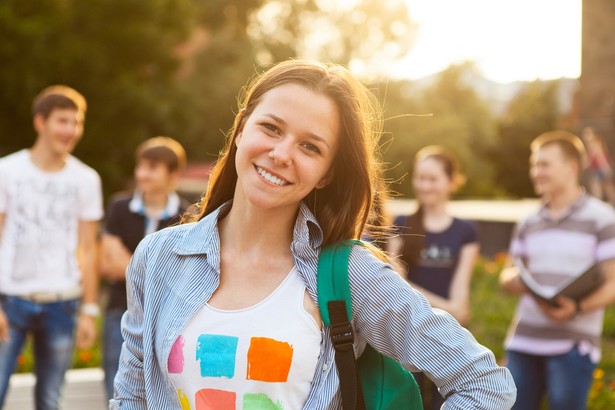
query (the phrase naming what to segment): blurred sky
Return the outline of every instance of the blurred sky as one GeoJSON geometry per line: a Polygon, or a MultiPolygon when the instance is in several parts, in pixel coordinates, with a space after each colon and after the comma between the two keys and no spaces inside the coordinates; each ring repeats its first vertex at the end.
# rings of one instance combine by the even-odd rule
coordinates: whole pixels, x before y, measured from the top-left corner
{"type": "Polygon", "coordinates": [[[579,78],[581,68],[581,0],[407,0],[411,19],[419,25],[416,43],[401,65],[392,68],[391,74],[397,77],[416,79],[443,70],[451,64],[469,60],[475,61],[482,74],[489,79],[503,83],[519,80],[550,79],[565,77],[579,78]]]}

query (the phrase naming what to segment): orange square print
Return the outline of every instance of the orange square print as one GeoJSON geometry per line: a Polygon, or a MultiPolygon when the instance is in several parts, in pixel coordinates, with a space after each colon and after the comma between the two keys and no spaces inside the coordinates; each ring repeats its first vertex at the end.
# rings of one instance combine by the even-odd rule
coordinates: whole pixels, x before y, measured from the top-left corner
{"type": "Polygon", "coordinates": [[[247,356],[248,361],[246,379],[268,382],[286,382],[289,374],[293,356],[293,348],[289,343],[263,337],[252,337],[250,343],[247,356]]]}
{"type": "Polygon", "coordinates": [[[196,410],[236,410],[236,393],[222,390],[212,389],[201,389],[195,393],[195,402],[196,410]]]}

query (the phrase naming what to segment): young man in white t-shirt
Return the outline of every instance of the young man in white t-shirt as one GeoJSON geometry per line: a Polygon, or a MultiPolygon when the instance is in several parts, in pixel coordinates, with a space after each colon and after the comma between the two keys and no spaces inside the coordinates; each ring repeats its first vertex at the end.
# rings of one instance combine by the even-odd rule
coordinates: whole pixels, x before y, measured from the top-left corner
{"type": "Polygon", "coordinates": [[[73,343],[79,348],[91,347],[96,337],[97,296],[96,264],[96,237],[99,221],[103,215],[100,177],[95,171],[70,154],[82,136],[86,103],[84,97],[72,88],[64,86],[51,86],[42,91],[35,99],[33,105],[33,124],[38,136],[33,146],[0,159],[0,408],[4,402],[10,377],[27,336],[32,336],[36,378],[35,399],[37,409],[57,409],[66,371],[72,361],[73,343]]]}

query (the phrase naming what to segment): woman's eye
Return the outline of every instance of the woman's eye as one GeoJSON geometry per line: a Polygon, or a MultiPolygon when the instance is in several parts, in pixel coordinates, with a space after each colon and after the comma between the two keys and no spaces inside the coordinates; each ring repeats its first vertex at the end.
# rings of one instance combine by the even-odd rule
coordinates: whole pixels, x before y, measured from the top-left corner
{"type": "Polygon", "coordinates": [[[302,145],[306,148],[306,149],[314,153],[320,154],[319,153],[321,152],[319,148],[315,145],[311,143],[307,142],[302,145]]]}
{"type": "Polygon", "coordinates": [[[279,128],[273,124],[267,123],[263,123],[262,125],[267,131],[275,133],[279,133],[279,128]]]}

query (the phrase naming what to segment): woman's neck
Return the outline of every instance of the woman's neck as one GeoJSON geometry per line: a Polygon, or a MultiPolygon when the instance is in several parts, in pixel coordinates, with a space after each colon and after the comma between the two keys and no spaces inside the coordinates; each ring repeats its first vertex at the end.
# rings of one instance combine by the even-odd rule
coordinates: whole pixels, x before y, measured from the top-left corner
{"type": "Polygon", "coordinates": [[[447,211],[446,207],[446,203],[439,203],[437,204],[433,204],[429,206],[422,205],[423,219],[423,225],[426,231],[433,232],[440,232],[446,230],[450,225],[453,218],[447,211]]]}
{"type": "Polygon", "coordinates": [[[230,211],[219,223],[221,245],[225,250],[240,254],[250,253],[250,251],[265,252],[289,252],[297,212],[264,209],[233,203],[230,211]]]}
{"type": "Polygon", "coordinates": [[[435,218],[447,216],[449,215],[447,211],[447,202],[433,204],[427,205],[423,204],[421,205],[424,216],[427,216],[435,218]]]}

